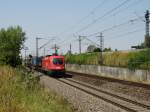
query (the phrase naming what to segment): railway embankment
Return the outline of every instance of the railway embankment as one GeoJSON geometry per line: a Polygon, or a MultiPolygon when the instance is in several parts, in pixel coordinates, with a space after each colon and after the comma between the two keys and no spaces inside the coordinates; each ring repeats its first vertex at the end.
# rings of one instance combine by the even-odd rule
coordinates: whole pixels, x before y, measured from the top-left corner
{"type": "Polygon", "coordinates": [[[124,80],[133,81],[139,82],[150,83],[150,71],[148,70],[144,70],[136,69],[132,70],[127,68],[115,67],[102,66],[98,65],[88,65],[72,64],[66,64],[66,69],[67,71],[71,71],[81,73],[89,74],[93,75],[97,75],[107,77],[115,78],[124,80]]]}
{"type": "MultiPolygon", "coordinates": [[[[82,80],[77,79],[77,77],[81,79],[82,78],[78,76],[80,75],[75,73],[74,74],[70,73],[69,74],[67,73],[64,77],[56,78],[51,77],[47,76],[46,75],[41,73],[37,73],[39,76],[40,74],[40,84],[47,88],[51,91],[55,91],[58,94],[62,96],[66,99],[73,105],[76,112],[122,112],[149,112],[150,110],[150,108],[149,101],[145,100],[146,95],[142,98],[141,99],[135,98],[129,95],[121,94],[121,92],[116,92],[110,89],[109,86],[110,82],[105,82],[104,86],[108,84],[105,83],[109,83],[107,88],[102,88],[103,84],[99,87],[90,83],[88,83],[92,81],[91,77],[90,79],[89,77],[89,81],[85,82],[82,80]]],[[[134,88],[136,88],[142,91],[145,88],[139,87],[133,87],[133,85],[132,84],[127,86],[120,84],[123,82],[118,83],[114,82],[113,86],[117,89],[125,90],[127,92],[135,93],[134,88]],[[133,89],[133,91],[130,91],[130,88],[133,89]],[[131,87],[128,89],[126,88],[131,87]]],[[[145,93],[137,94],[137,96],[142,96],[142,94],[146,94],[146,90],[145,93]]],[[[88,78],[84,77],[85,80],[88,78]]],[[[140,93],[140,91],[137,92],[140,93]]]]}
{"type": "Polygon", "coordinates": [[[69,78],[60,78],[58,79],[52,78],[48,76],[43,75],[40,77],[40,81],[41,85],[42,85],[47,88],[51,91],[53,91],[62,96],[66,99],[74,106],[75,112],[127,112],[129,111],[125,108],[116,104],[116,105],[112,102],[114,101],[109,101],[109,99],[105,98],[103,98],[102,94],[98,93],[95,96],[95,91],[87,87],[82,86],[82,85],[71,82],[67,80],[69,78]]]}

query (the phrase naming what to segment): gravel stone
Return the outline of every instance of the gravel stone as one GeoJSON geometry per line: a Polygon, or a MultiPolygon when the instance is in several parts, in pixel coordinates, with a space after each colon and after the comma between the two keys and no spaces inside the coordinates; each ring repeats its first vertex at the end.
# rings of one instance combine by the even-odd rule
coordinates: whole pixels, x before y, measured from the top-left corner
{"type": "Polygon", "coordinates": [[[134,100],[139,100],[137,101],[146,102],[149,106],[150,104],[150,89],[142,88],[143,87],[138,87],[130,85],[127,85],[115,82],[111,82],[104,80],[96,79],[77,75],[73,75],[73,77],[72,78],[76,80],[90,84],[95,86],[99,88],[105,89],[113,92],[114,93],[121,94],[123,96],[131,98],[134,100]]]}
{"type": "Polygon", "coordinates": [[[126,112],[126,110],[124,110],[111,104],[104,101],[100,99],[86,93],[73,87],[63,83],[64,82],[61,82],[53,78],[46,76],[41,76],[40,79],[40,83],[50,90],[51,91],[53,91],[57,93],[57,94],[62,96],[70,102],[73,106],[75,110],[75,112],[126,112]]]}

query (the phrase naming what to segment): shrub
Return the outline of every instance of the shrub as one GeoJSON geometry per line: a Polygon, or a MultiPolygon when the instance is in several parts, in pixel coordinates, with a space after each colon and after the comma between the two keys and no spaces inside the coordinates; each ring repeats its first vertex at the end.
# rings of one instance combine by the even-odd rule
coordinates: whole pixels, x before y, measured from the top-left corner
{"type": "MultiPolygon", "coordinates": [[[[131,69],[139,68],[140,69],[150,69],[150,50],[143,50],[145,51],[128,52],[118,52],[120,51],[115,52],[103,53],[103,64],[104,66],[119,67],[127,67],[131,69]]],[[[83,53],[85,54],[73,55],[67,55],[65,56],[66,60],[67,63],[74,64],[79,64],[94,65],[98,65],[101,60],[100,59],[100,53],[83,53]]]]}
{"type": "Polygon", "coordinates": [[[16,66],[21,64],[20,50],[23,48],[23,44],[25,40],[25,33],[23,32],[21,27],[17,26],[18,27],[10,27],[6,29],[1,29],[0,32],[0,53],[1,51],[0,56],[0,64],[7,64],[15,67],[16,66]]]}
{"type": "Polygon", "coordinates": [[[72,112],[72,110],[67,101],[66,101],[61,97],[56,95],[56,94],[49,91],[43,88],[38,84],[38,80],[34,78],[33,78],[31,74],[25,73],[25,71],[21,69],[15,69],[11,67],[5,66],[0,66],[0,108],[0,112],[50,112],[72,112]]]}
{"type": "Polygon", "coordinates": [[[150,49],[147,49],[149,50],[137,52],[133,54],[132,52],[132,55],[128,62],[128,67],[131,69],[141,68],[142,69],[150,69],[150,49]]]}

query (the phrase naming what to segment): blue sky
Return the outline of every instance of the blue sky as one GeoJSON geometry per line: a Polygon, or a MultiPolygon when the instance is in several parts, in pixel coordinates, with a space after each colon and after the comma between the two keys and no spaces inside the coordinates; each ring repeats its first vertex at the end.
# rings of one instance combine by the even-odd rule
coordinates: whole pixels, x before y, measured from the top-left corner
{"type": "MultiPolygon", "coordinates": [[[[35,54],[35,38],[37,37],[48,38],[46,39],[42,39],[39,43],[39,47],[49,40],[52,37],[56,39],[52,41],[45,47],[47,54],[54,52],[51,48],[55,43],[60,47],[59,52],[62,53],[66,53],[69,48],[69,44],[72,43],[72,52],[78,52],[78,35],[82,35],[86,36],[93,33],[103,31],[103,30],[122,23],[129,21],[138,17],[138,21],[130,22],[126,24],[109,31],[103,32],[104,38],[104,43],[105,47],[110,47],[113,49],[125,50],[130,49],[131,46],[139,44],[144,41],[145,29],[145,23],[141,20],[144,19],[144,12],[148,9],[150,9],[150,0],[130,0],[120,7],[107,15],[105,14],[120,4],[127,0],[0,0],[0,28],[6,28],[12,26],[20,25],[26,33],[27,39],[25,45],[29,47],[28,53],[35,54]],[[89,27],[85,29],[86,25],[89,25],[89,27]],[[89,24],[94,23],[91,26],[89,24]],[[85,30],[80,31],[81,29],[85,30]],[[139,17],[143,16],[143,18],[139,17]],[[93,21],[98,20],[95,22],[93,21]]],[[[82,43],[82,52],[85,52],[88,45],[93,44],[89,41],[83,38],[82,43]]],[[[99,43],[98,39],[95,35],[90,37],[87,37],[95,43],[99,43]]],[[[41,49],[40,54],[43,55],[43,49],[41,49]]]]}

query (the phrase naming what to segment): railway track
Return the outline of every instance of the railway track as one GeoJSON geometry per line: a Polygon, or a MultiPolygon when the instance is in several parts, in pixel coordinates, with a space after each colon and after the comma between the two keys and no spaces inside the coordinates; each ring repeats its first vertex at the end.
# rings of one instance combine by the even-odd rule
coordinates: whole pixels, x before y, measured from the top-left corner
{"type": "Polygon", "coordinates": [[[67,72],[68,75],[76,76],[80,76],[87,77],[92,79],[105,80],[109,82],[114,82],[121,83],[122,84],[131,86],[132,85],[133,86],[145,88],[150,89],[150,84],[141,83],[137,82],[135,82],[124,80],[112,78],[100,76],[93,75],[87,74],[79,73],[68,71],[67,72]]]}
{"type": "MultiPolygon", "coordinates": [[[[122,109],[128,112],[150,112],[150,105],[143,102],[137,101],[121,96],[120,96],[117,94],[112,93],[109,91],[105,90],[101,88],[99,88],[93,85],[85,83],[85,82],[78,81],[71,78],[74,75],[69,73],[69,79],[68,76],[64,78],[56,78],[56,80],[57,80],[72,87],[73,87],[86,93],[102,100],[113,105],[122,109]]],[[[127,81],[127,84],[131,84],[131,82],[127,81]]],[[[145,85],[143,86],[147,88],[147,85],[145,85]]],[[[109,78],[108,80],[110,80],[109,78]]],[[[125,82],[126,84],[126,81],[125,82]]]]}
{"type": "Polygon", "coordinates": [[[110,92],[104,90],[96,87],[92,85],[86,83],[71,79],[72,78],[59,78],[61,79],[56,79],[59,81],[71,86],[80,90],[86,92],[86,93],[98,98],[114,105],[129,112],[150,112],[150,106],[146,104],[145,104],[142,102],[135,101],[121,96],[119,96],[110,92]]]}

